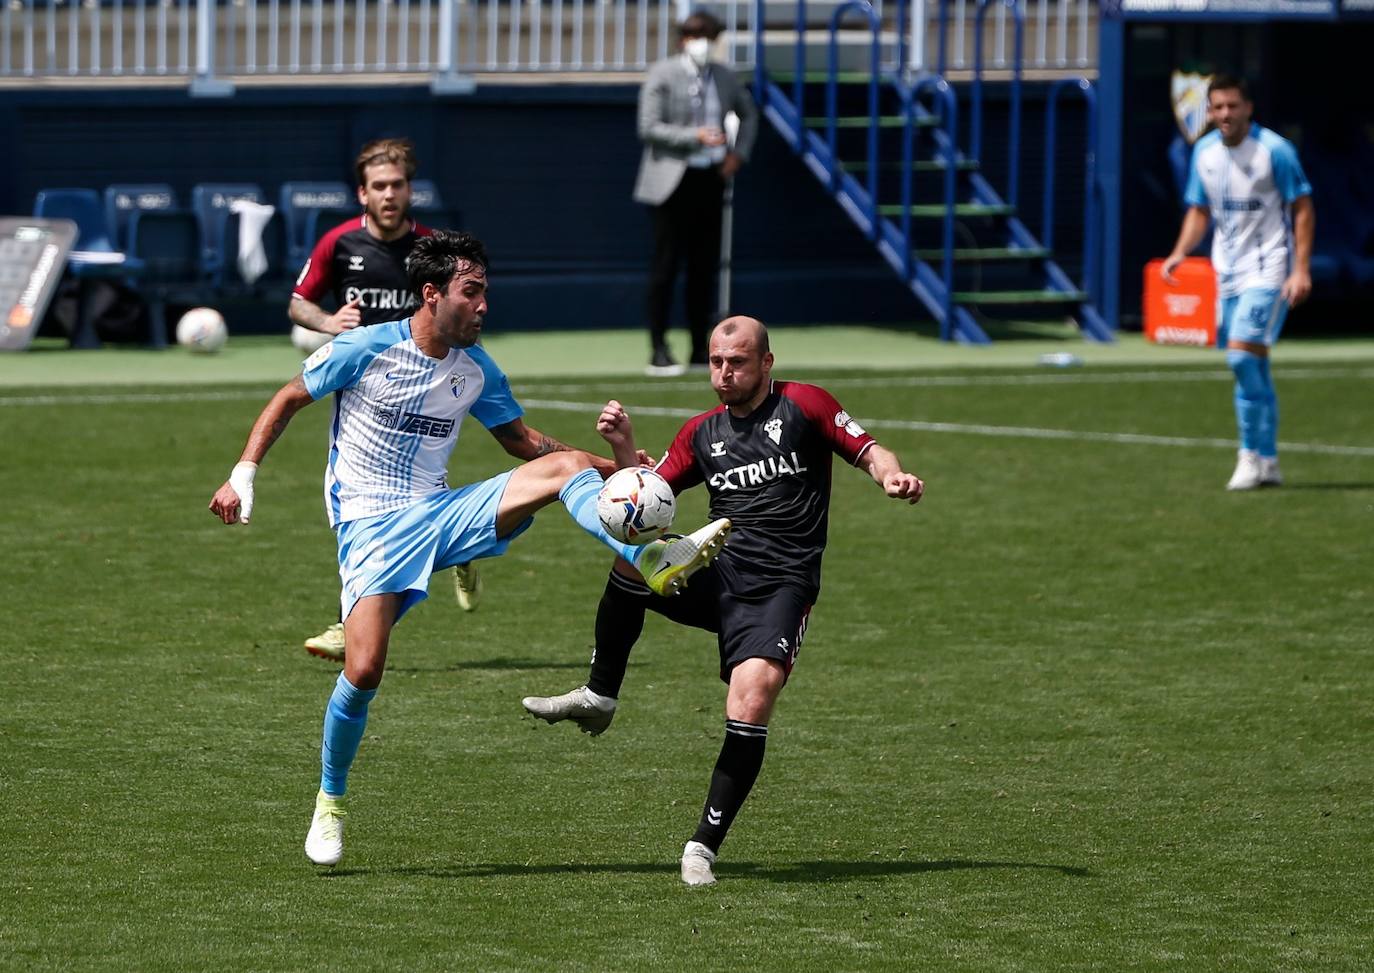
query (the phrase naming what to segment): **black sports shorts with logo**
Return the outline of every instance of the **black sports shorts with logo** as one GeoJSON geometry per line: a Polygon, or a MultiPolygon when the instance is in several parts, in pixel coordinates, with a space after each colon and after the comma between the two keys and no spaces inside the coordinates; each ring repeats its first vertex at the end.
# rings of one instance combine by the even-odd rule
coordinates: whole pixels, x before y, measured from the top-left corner
{"type": "Polygon", "coordinates": [[[677,623],[717,633],[721,679],[727,683],[735,666],[749,658],[765,658],[779,660],[788,676],[797,658],[807,626],[814,595],[794,584],[761,578],[741,570],[724,554],[711,565],[693,575],[681,593],[669,597],[650,596],[646,607],[677,623]]]}

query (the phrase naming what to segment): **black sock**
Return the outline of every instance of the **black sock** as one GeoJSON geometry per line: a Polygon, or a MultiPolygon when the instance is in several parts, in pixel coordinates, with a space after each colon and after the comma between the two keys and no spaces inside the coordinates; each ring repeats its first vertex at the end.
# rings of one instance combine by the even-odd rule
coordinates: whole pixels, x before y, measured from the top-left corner
{"type": "Polygon", "coordinates": [[[718,851],[733,821],[748,795],[757,777],[763,761],[767,735],[767,726],[727,719],[725,739],[712,775],[707,801],[693,839],[705,845],[713,851],[718,851]]]}
{"type": "Polygon", "coordinates": [[[625,578],[612,571],[599,604],[595,627],[595,648],[586,685],[593,692],[614,698],[618,697],[626,671],[631,650],[642,632],[647,602],[651,595],[647,586],[625,578]]]}

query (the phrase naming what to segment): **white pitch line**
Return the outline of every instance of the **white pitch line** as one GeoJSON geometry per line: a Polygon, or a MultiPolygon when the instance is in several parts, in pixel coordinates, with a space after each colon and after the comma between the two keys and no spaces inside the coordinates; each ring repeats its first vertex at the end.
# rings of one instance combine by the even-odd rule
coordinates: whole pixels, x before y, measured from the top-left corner
{"type": "Polygon", "coordinates": [[[272,392],[265,392],[266,386],[226,391],[210,391],[146,393],[111,393],[62,395],[0,396],[0,406],[96,405],[109,404],[155,404],[226,401],[259,400],[265,402],[272,392]]]}
{"type": "MultiPolygon", "coordinates": [[[[1030,386],[1049,385],[1141,384],[1228,381],[1234,376],[1228,370],[1204,370],[1091,372],[1053,372],[1024,375],[963,375],[893,376],[876,373],[871,376],[825,379],[826,388],[940,387],[1030,386]]],[[[613,377],[594,383],[567,383],[547,384],[529,379],[519,384],[547,392],[573,393],[604,390],[618,394],[629,391],[679,391],[704,389],[705,379],[643,382],[617,382],[613,377]]],[[[1275,370],[1275,381],[1341,378],[1374,378],[1374,368],[1291,368],[1275,370]]]]}
{"type": "MultiPolygon", "coordinates": [[[[859,418],[861,425],[870,428],[933,432],[1008,438],[1021,438],[1198,448],[1220,448],[1236,450],[1236,442],[1232,439],[1180,437],[1127,433],[1116,433],[1029,427],[859,418]]],[[[1374,447],[1282,442],[1280,448],[1288,452],[1374,457],[1374,447]]],[[[525,406],[560,411],[599,413],[602,404],[582,403],[559,400],[531,400],[524,401],[525,406]]],[[[700,410],[644,406],[630,406],[630,412],[637,414],[686,419],[699,414],[700,410]]]]}
{"type": "MultiPolygon", "coordinates": [[[[1012,426],[861,418],[860,422],[870,428],[947,433],[995,437],[1095,442],[1178,447],[1236,449],[1235,441],[1230,439],[1180,437],[1012,426]]],[[[265,394],[260,388],[217,392],[90,394],[67,396],[52,395],[0,397],[0,406],[80,405],[87,404],[137,404],[261,400],[265,394]]],[[[1374,447],[1284,442],[1280,448],[1289,452],[1366,457],[1374,457],[1374,447]]],[[[522,402],[526,407],[568,412],[599,413],[603,403],[540,399],[527,399],[522,402]]],[[[703,410],[648,406],[632,406],[635,414],[687,419],[703,410]]]]}

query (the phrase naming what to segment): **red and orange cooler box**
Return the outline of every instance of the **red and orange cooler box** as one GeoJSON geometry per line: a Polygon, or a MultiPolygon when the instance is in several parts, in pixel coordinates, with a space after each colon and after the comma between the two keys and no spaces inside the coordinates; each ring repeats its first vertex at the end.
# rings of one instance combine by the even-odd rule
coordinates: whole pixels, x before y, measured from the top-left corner
{"type": "Polygon", "coordinates": [[[1177,344],[1213,347],[1216,340],[1216,279],[1210,261],[1204,257],[1188,257],[1173,273],[1179,284],[1170,285],[1161,278],[1160,271],[1164,261],[1160,259],[1147,262],[1144,273],[1144,331],[1148,340],[1160,344],[1177,344]]]}

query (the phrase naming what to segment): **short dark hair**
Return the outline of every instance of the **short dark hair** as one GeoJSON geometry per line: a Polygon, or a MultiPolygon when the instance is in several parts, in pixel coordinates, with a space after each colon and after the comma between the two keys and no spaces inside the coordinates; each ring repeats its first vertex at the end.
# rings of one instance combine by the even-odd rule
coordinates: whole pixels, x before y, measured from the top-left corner
{"type": "Polygon", "coordinates": [[[1222,73],[1214,75],[1208,85],[1207,93],[1209,101],[1212,93],[1216,91],[1237,90],[1245,101],[1252,101],[1249,85],[1244,78],[1234,75],[1222,73]]]}
{"type": "Polygon", "coordinates": [[[707,11],[698,10],[691,13],[681,24],[679,28],[680,35],[684,38],[707,38],[713,40],[722,32],[724,26],[720,20],[707,11]]]}
{"type": "Polygon", "coordinates": [[[458,272],[465,269],[463,264],[480,265],[485,272],[489,265],[486,250],[481,241],[467,232],[438,230],[427,236],[422,236],[416,241],[406,262],[407,277],[413,293],[421,299],[424,284],[432,284],[443,291],[458,272]]]}
{"type": "Polygon", "coordinates": [[[414,145],[410,140],[402,138],[385,138],[371,141],[362,148],[355,162],[357,185],[362,188],[366,183],[365,169],[370,166],[384,164],[395,164],[402,168],[408,181],[412,180],[417,170],[417,163],[414,153],[414,145]]]}

